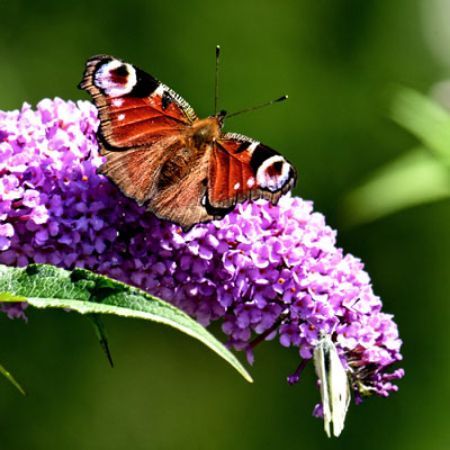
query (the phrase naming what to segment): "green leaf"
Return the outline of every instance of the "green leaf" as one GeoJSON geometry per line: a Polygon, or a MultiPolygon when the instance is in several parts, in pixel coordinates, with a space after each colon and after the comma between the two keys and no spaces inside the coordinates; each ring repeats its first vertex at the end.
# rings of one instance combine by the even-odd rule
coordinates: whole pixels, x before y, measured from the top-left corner
{"type": "Polygon", "coordinates": [[[21,301],[25,298],[30,305],[39,308],[68,308],[83,314],[111,314],[124,317],[140,318],[168,325],[173,327],[197,339],[219,355],[240,373],[247,381],[252,382],[252,378],[234,355],[203,327],[183,312],[172,305],[150,295],[144,291],[83,269],[76,269],[69,271],[48,265],[33,264],[25,268],[16,268],[0,265],[0,295],[3,295],[3,301],[21,301]]]}
{"type": "Polygon", "coordinates": [[[434,102],[421,94],[411,89],[405,88],[401,88],[394,100],[391,113],[392,119],[408,130],[426,145],[424,146],[428,149],[448,167],[450,167],[450,116],[444,109],[434,102]]]}
{"type": "Polygon", "coordinates": [[[26,300],[26,298],[22,296],[17,296],[7,292],[0,292],[0,302],[25,302],[26,300]]]}
{"type": "Polygon", "coordinates": [[[21,386],[15,379],[10,372],[8,372],[1,364],[0,367],[0,374],[2,375],[16,387],[22,395],[26,395],[25,391],[24,390],[21,386]]]}
{"type": "Polygon", "coordinates": [[[343,209],[343,214],[346,224],[353,225],[369,222],[409,207],[450,197],[450,179],[448,169],[422,147],[409,152],[383,167],[372,175],[364,184],[351,192],[344,198],[343,209]]]}
{"type": "Polygon", "coordinates": [[[112,356],[110,351],[106,329],[100,315],[96,314],[92,314],[87,316],[91,322],[94,328],[97,338],[104,353],[111,367],[114,367],[112,356]]]}

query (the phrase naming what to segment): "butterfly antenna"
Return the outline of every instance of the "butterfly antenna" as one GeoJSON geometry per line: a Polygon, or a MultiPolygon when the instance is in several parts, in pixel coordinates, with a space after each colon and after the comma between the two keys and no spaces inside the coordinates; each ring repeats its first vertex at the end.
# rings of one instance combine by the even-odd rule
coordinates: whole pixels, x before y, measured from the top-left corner
{"type": "Polygon", "coordinates": [[[234,113],[229,114],[228,113],[226,117],[228,118],[252,111],[280,102],[284,101],[288,99],[288,95],[285,95],[281,97],[262,104],[252,107],[241,110],[234,113]]]}
{"type": "Polygon", "coordinates": [[[219,79],[219,71],[220,51],[220,46],[216,44],[216,51],[215,72],[215,90],[214,111],[214,115],[216,115],[218,110],[218,103],[219,85],[218,86],[219,79]]]}

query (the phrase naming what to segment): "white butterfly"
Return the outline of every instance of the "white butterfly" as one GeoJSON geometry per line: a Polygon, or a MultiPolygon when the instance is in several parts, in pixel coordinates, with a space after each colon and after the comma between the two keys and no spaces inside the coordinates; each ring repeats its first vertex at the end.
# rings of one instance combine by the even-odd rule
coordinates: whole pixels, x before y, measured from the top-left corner
{"type": "Polygon", "coordinates": [[[320,382],[320,389],[323,409],[324,427],[326,433],[330,438],[330,424],[333,423],[333,436],[338,437],[342,432],[351,397],[350,392],[350,388],[347,374],[340,359],[335,346],[331,339],[330,335],[322,333],[319,341],[314,350],[314,363],[316,372],[320,382]]]}

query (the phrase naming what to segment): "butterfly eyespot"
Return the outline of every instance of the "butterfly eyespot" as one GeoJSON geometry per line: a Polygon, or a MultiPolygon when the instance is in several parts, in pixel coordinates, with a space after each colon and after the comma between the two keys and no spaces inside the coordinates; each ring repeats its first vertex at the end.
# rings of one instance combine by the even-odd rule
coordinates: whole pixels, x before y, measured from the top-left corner
{"type": "Polygon", "coordinates": [[[290,166],[281,155],[274,155],[263,161],[257,170],[256,175],[258,183],[261,187],[273,192],[280,190],[288,181],[291,176],[290,166]]]}
{"type": "Polygon", "coordinates": [[[125,119],[125,114],[121,113],[123,114],[119,114],[118,116],[118,120],[121,121],[125,119]]]}
{"type": "Polygon", "coordinates": [[[268,171],[276,172],[275,173],[275,174],[280,175],[282,171],[283,166],[283,162],[282,161],[278,161],[274,163],[268,169],[268,171]]]}
{"type": "Polygon", "coordinates": [[[123,64],[118,67],[114,69],[111,69],[111,74],[116,77],[121,78],[127,77],[129,74],[129,72],[127,66],[124,64],[123,64]]]}
{"type": "Polygon", "coordinates": [[[109,97],[118,97],[131,93],[137,82],[136,70],[129,64],[113,59],[113,60],[103,64],[98,68],[94,76],[94,84],[105,92],[109,97]]]}
{"type": "Polygon", "coordinates": [[[240,183],[238,182],[234,185],[233,189],[236,190],[238,190],[240,187],[240,183]]]}

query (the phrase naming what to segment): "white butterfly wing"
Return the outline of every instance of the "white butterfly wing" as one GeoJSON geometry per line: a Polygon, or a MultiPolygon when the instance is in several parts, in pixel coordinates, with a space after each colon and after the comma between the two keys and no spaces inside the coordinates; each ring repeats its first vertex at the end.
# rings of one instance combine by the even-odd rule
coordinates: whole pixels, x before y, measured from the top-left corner
{"type": "Polygon", "coordinates": [[[339,436],[344,428],[344,424],[350,401],[350,389],[347,374],[338,355],[337,351],[333,343],[329,350],[329,369],[328,378],[329,396],[331,404],[331,412],[333,427],[333,433],[335,437],[339,436]]]}
{"type": "Polygon", "coordinates": [[[320,389],[322,401],[324,424],[324,428],[328,437],[330,437],[330,424],[333,424],[333,434],[336,438],[340,435],[344,427],[345,418],[348,410],[350,399],[350,389],[347,375],[334,344],[329,335],[324,335],[314,349],[314,362],[317,375],[320,381],[320,389]]]}
{"type": "Polygon", "coordinates": [[[327,359],[325,348],[325,343],[322,339],[315,348],[314,351],[314,362],[316,373],[320,382],[320,390],[322,402],[323,415],[324,423],[324,428],[326,433],[329,438],[330,436],[330,424],[332,419],[330,402],[328,380],[327,359]]]}

